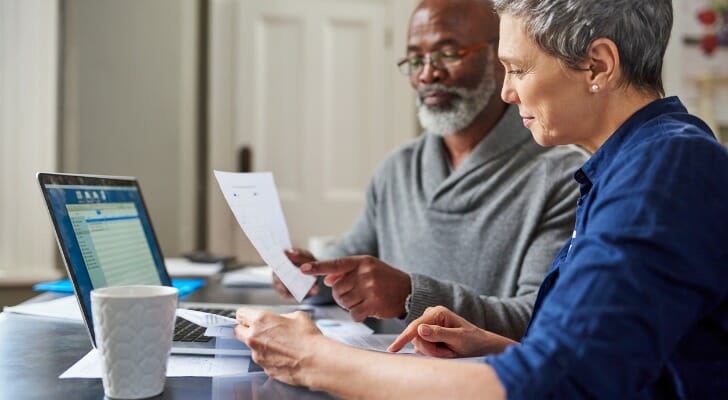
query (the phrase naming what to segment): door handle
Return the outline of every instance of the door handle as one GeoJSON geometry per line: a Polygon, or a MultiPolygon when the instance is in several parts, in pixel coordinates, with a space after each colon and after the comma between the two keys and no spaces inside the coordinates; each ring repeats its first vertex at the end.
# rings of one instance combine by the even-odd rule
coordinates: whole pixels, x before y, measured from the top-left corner
{"type": "Polygon", "coordinates": [[[252,151],[250,147],[246,145],[239,147],[238,154],[238,172],[252,172],[252,151]]]}

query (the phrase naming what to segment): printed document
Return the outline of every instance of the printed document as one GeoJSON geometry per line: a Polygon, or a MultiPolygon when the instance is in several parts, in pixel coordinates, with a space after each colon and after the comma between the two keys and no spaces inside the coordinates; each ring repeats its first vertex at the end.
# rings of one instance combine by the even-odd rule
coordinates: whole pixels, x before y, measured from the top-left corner
{"type": "MultiPolygon", "coordinates": [[[[189,376],[198,377],[212,377],[234,375],[245,375],[250,373],[249,368],[251,363],[249,357],[241,357],[219,356],[212,357],[195,355],[170,355],[168,361],[166,373],[166,377],[185,377],[189,376]]],[[[59,376],[60,379],[79,378],[102,378],[101,356],[97,349],[91,349],[86,355],[59,376]]]]}
{"type": "Polygon", "coordinates": [[[63,319],[80,323],[83,323],[83,317],[75,296],[71,295],[58,298],[46,301],[41,301],[28,303],[24,303],[14,306],[8,306],[4,307],[3,311],[13,313],[39,316],[57,318],[63,319]]]}
{"type": "Polygon", "coordinates": [[[315,282],[316,277],[304,275],[284,254],[284,249],[291,248],[291,243],[272,173],[237,173],[213,171],[225,198],[241,228],[263,259],[271,268],[298,302],[302,301],[315,282]]]}

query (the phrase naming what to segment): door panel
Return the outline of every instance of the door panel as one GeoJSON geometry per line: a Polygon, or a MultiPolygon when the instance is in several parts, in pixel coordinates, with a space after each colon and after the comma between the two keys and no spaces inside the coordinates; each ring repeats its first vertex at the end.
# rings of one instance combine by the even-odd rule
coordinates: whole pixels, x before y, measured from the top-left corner
{"type": "MultiPolygon", "coordinates": [[[[407,80],[400,76],[394,66],[395,61],[404,51],[404,37],[394,42],[393,31],[401,32],[415,1],[407,0],[407,7],[399,0],[280,0],[233,2],[220,0],[213,4],[213,19],[216,13],[224,24],[228,12],[234,11],[236,18],[219,27],[218,40],[228,40],[233,55],[213,54],[213,61],[224,65],[210,68],[226,72],[225,63],[230,66],[229,75],[213,76],[212,107],[228,95],[233,99],[229,117],[233,122],[228,129],[211,129],[212,134],[231,134],[231,139],[212,138],[211,151],[212,167],[224,169],[229,156],[224,154],[246,146],[252,149],[252,170],[273,172],[294,245],[305,247],[310,236],[341,235],[349,228],[364,206],[364,192],[377,164],[393,149],[416,134],[413,101],[407,80]],[[229,79],[232,89],[223,84],[215,84],[215,79],[229,79]],[[225,39],[225,32],[232,32],[232,38],[225,39]]],[[[237,226],[224,219],[232,218],[229,211],[223,213],[211,211],[210,248],[215,251],[231,250],[244,261],[256,260],[257,256],[237,226]],[[227,226],[228,236],[234,237],[232,243],[224,237],[226,230],[219,226],[227,226]]],[[[211,187],[212,207],[223,207],[220,197],[211,187]]]]}
{"type": "Polygon", "coordinates": [[[252,106],[255,113],[253,119],[253,137],[249,139],[245,132],[240,132],[239,140],[243,142],[250,141],[257,156],[254,160],[254,169],[258,171],[271,169],[275,171],[275,178],[282,197],[294,196],[301,191],[302,175],[303,154],[300,150],[304,140],[305,111],[303,107],[304,82],[295,71],[300,68],[303,57],[304,21],[299,18],[268,16],[264,14],[256,24],[256,33],[253,51],[255,63],[254,102],[252,106]]]}
{"type": "Polygon", "coordinates": [[[372,24],[377,20],[339,20],[332,18],[324,29],[325,74],[328,78],[324,85],[324,106],[321,112],[323,119],[322,145],[323,197],[327,203],[348,202],[357,202],[361,200],[361,188],[367,185],[375,160],[368,155],[377,154],[377,142],[383,140],[375,132],[374,126],[378,125],[376,120],[386,114],[385,103],[374,103],[376,94],[385,92],[375,66],[382,62],[381,51],[372,50],[370,42],[383,43],[383,29],[372,24]]]}

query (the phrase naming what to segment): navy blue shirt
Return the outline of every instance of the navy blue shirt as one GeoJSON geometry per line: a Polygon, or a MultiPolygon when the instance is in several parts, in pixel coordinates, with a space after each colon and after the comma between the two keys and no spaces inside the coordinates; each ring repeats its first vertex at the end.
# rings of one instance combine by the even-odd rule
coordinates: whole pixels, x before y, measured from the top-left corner
{"type": "Polygon", "coordinates": [[[728,396],[728,152],[714,138],[706,124],[689,114],[676,97],[655,101],[631,116],[575,174],[581,193],[578,202],[574,235],[560,251],[540,289],[530,326],[522,343],[485,360],[493,366],[511,399],[556,398],[715,398],[728,396]]]}

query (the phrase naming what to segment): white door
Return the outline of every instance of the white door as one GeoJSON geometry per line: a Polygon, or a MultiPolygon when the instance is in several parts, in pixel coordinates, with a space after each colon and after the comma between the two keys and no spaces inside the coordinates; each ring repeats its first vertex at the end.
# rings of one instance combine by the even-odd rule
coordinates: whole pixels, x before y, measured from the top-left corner
{"type": "MultiPolygon", "coordinates": [[[[309,237],[321,235],[340,235],[348,229],[363,208],[365,189],[376,166],[389,152],[416,134],[413,98],[406,79],[397,72],[394,61],[403,54],[407,19],[414,3],[396,0],[268,0],[213,4],[211,133],[210,150],[211,168],[237,169],[245,163],[251,171],[273,171],[294,245],[305,247],[309,237]],[[227,49],[232,49],[232,58],[219,56],[227,49]],[[226,43],[225,36],[234,38],[226,43]]],[[[214,251],[235,253],[242,261],[257,259],[215,187],[211,187],[209,247],[214,251]]]]}

